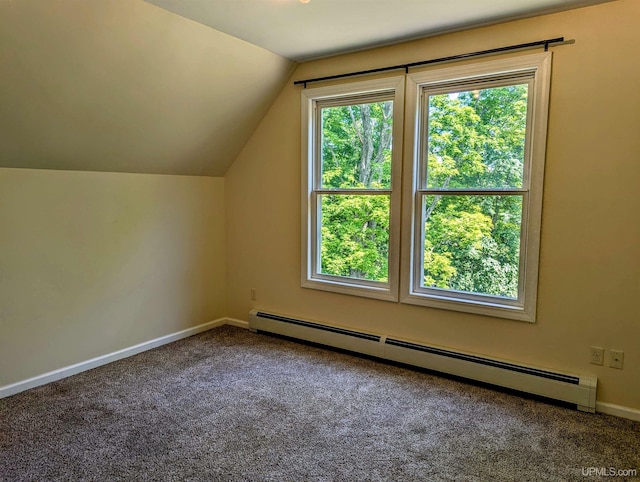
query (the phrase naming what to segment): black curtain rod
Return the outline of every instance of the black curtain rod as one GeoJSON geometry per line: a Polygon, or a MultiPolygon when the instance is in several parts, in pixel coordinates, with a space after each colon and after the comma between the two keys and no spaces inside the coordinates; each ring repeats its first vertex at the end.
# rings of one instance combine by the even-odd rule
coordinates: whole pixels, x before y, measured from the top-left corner
{"type": "Polygon", "coordinates": [[[438,58],[422,61],[379,68],[315,78],[294,81],[294,85],[303,84],[306,89],[307,83],[323,81],[382,72],[394,70],[403,69],[408,73],[408,69],[413,67],[458,60],[509,51],[540,47],[542,45],[547,52],[549,45],[564,42],[564,37],[549,39],[525,43],[490,49],[438,58]]]}

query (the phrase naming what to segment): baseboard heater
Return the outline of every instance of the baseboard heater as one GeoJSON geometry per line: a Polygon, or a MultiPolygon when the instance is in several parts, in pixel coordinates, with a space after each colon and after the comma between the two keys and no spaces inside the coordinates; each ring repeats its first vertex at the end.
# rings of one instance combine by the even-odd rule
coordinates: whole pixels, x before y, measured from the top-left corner
{"type": "Polygon", "coordinates": [[[250,330],[281,335],[414,366],[515,390],[577,405],[578,410],[595,413],[597,377],[574,375],[490,358],[439,347],[431,346],[386,336],[352,330],[253,309],[250,313],[249,324],[250,330]]]}

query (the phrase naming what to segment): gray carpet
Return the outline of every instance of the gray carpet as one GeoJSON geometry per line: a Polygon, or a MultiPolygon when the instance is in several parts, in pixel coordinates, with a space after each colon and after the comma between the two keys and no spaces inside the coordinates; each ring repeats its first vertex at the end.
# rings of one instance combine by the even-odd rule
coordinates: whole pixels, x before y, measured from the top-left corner
{"type": "Polygon", "coordinates": [[[640,423],[608,416],[589,414],[384,363],[228,327],[223,327],[1,400],[0,401],[0,481],[114,480],[271,481],[441,481],[519,481],[612,480],[598,475],[585,476],[590,467],[640,470],[640,423]]]}

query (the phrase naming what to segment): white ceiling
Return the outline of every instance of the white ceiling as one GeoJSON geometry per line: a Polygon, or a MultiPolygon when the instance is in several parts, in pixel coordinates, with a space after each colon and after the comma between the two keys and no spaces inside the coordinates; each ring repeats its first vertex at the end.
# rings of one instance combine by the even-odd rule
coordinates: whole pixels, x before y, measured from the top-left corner
{"type": "Polygon", "coordinates": [[[611,0],[310,0],[306,5],[296,0],[145,0],[158,6],[293,60],[301,61],[339,53],[398,42],[404,40],[481,25],[606,2],[611,0]]]}

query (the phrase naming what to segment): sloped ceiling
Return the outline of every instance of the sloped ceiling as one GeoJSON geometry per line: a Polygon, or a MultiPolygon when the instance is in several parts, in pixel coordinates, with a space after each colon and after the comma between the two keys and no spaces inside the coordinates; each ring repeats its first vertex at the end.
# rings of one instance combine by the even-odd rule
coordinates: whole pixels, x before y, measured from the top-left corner
{"type": "Polygon", "coordinates": [[[32,168],[222,176],[259,122],[295,66],[294,62],[269,51],[179,16],[140,0],[0,0],[0,166],[32,168]]]}
{"type": "Polygon", "coordinates": [[[145,0],[181,15],[270,50],[283,56],[299,61],[398,42],[404,40],[531,16],[605,2],[611,0],[306,0],[305,4],[299,0],[145,0]]]}

